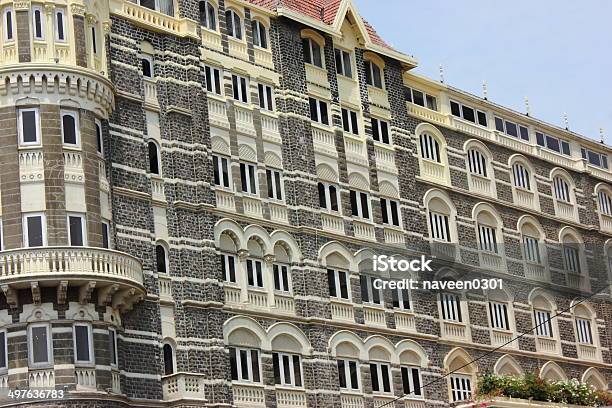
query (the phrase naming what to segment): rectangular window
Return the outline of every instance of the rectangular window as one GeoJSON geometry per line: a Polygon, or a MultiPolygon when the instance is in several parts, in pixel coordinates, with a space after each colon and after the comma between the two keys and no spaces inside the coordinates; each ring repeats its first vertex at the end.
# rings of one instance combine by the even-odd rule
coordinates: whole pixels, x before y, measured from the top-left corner
{"type": "Polygon", "coordinates": [[[376,363],[370,363],[370,372],[372,384],[372,389],[374,393],[391,393],[391,372],[390,368],[388,364],[380,363],[374,362],[376,363]]]}
{"type": "Polygon", "coordinates": [[[267,32],[266,28],[264,24],[258,20],[252,20],[252,26],[253,44],[258,47],[266,49],[268,48],[267,42],[267,32]]]}
{"type": "Polygon", "coordinates": [[[69,244],[71,246],[87,246],[86,225],[86,221],[83,215],[77,214],[68,214],[67,217],[69,244]]]}
{"type": "Polygon", "coordinates": [[[591,324],[590,320],[580,318],[576,318],[576,326],[578,342],[584,344],[593,344],[593,341],[591,329],[591,324]]]}
{"type": "Polygon", "coordinates": [[[273,90],[271,86],[262,84],[258,84],[259,100],[260,108],[270,111],[274,111],[273,98],[273,90]]]}
{"type": "Polygon", "coordinates": [[[408,289],[397,289],[391,290],[392,298],[392,303],[394,308],[405,310],[411,310],[410,297],[410,293],[408,289]]]}
{"type": "Polygon", "coordinates": [[[351,55],[349,52],[335,48],[334,50],[335,56],[336,70],[337,74],[352,78],[352,68],[351,55]]]}
{"type": "Polygon", "coordinates": [[[339,194],[337,186],[319,182],[318,187],[319,199],[320,207],[334,212],[339,212],[339,194]]]}
{"type": "Polygon", "coordinates": [[[111,367],[117,367],[118,365],[118,359],[117,338],[116,331],[114,328],[110,328],[109,331],[109,343],[110,363],[111,367]]]}
{"type": "Polygon", "coordinates": [[[75,360],[76,363],[93,363],[93,355],[91,335],[91,326],[87,325],[79,324],[74,324],[74,338],[75,360]]]}
{"type": "Polygon", "coordinates": [[[530,141],[528,128],[524,126],[504,119],[496,116],[495,119],[495,124],[496,130],[512,137],[519,138],[526,141],[530,141]]]}
{"type": "Polygon", "coordinates": [[[25,109],[20,109],[18,113],[18,129],[20,145],[35,145],[40,143],[40,129],[39,112],[37,108],[29,108],[25,109]]]}
{"type": "Polygon", "coordinates": [[[607,155],[596,152],[583,147],[581,147],[581,154],[583,159],[587,160],[589,164],[598,167],[608,169],[608,159],[607,155]]]}
{"type": "Polygon", "coordinates": [[[76,146],[80,145],[79,125],[78,116],[76,112],[70,111],[61,111],[61,129],[63,137],[63,142],[65,145],[76,146]]]}
{"type": "Polygon", "coordinates": [[[421,383],[422,383],[420,369],[417,367],[410,367],[402,366],[401,369],[402,380],[403,392],[408,398],[423,398],[422,388],[421,383]]]}
{"type": "Polygon", "coordinates": [[[328,106],[326,102],[311,97],[309,98],[310,114],[311,120],[325,125],[329,125],[328,106]]]}
{"type": "Polygon", "coordinates": [[[2,330],[4,331],[0,331],[0,370],[3,370],[8,368],[8,354],[7,345],[6,330],[2,330]]]}
{"type": "Polygon", "coordinates": [[[463,119],[470,122],[486,127],[488,126],[487,120],[487,116],[485,112],[479,110],[455,101],[450,101],[451,105],[451,114],[455,116],[463,119]]]}
{"type": "Polygon", "coordinates": [[[287,265],[283,264],[274,263],[273,266],[274,283],[274,287],[276,291],[287,292],[291,292],[290,285],[289,269],[287,265]]]}
{"type": "Polygon", "coordinates": [[[33,36],[35,40],[44,40],[44,15],[40,6],[32,6],[32,12],[33,36]]]}
{"type": "Polygon", "coordinates": [[[479,250],[494,253],[498,253],[498,248],[496,240],[496,230],[492,227],[484,225],[478,225],[479,239],[479,250]]]}
{"type": "Polygon", "coordinates": [[[110,249],[111,245],[110,240],[110,225],[108,221],[103,220],[101,223],[102,235],[102,248],[110,249]]]}
{"type": "Polygon", "coordinates": [[[509,320],[508,315],[508,307],[506,303],[489,302],[489,310],[491,322],[491,327],[495,329],[506,330],[510,330],[509,320]]]}
{"type": "Polygon", "coordinates": [[[358,365],[357,361],[340,359],[337,362],[339,381],[339,388],[347,390],[360,390],[359,377],[359,372],[358,365]]]}
{"type": "Polygon", "coordinates": [[[380,67],[376,64],[370,61],[365,61],[365,68],[366,84],[382,89],[383,88],[382,79],[382,75],[380,67]]]}
{"type": "Polygon", "coordinates": [[[241,184],[242,192],[255,195],[257,194],[257,178],[256,169],[255,165],[251,164],[244,163],[240,163],[241,184]]]}
{"type": "Polygon", "coordinates": [[[581,274],[580,259],[579,252],[577,248],[567,245],[563,245],[563,258],[564,262],[565,270],[571,273],[577,274],[581,274]]]}
{"type": "Polygon", "coordinates": [[[512,166],[514,186],[528,190],[530,190],[531,185],[530,176],[529,170],[521,164],[517,163],[512,166]]]}
{"type": "Polygon", "coordinates": [[[399,204],[397,201],[384,198],[381,198],[380,201],[381,206],[382,220],[384,224],[391,225],[399,227],[401,226],[400,221],[399,204]]]}
{"type": "MultiPolygon", "coordinates": [[[[424,92],[417,90],[413,88],[406,88],[406,97],[408,101],[412,103],[432,110],[437,111],[437,98],[424,92]]],[[[456,112],[459,112],[458,107],[456,112]]]]}
{"type": "Polygon", "coordinates": [[[452,402],[456,402],[461,401],[470,400],[472,397],[471,378],[469,376],[454,374],[450,376],[452,398],[452,402]]]}
{"type": "Polygon", "coordinates": [[[534,310],[535,328],[536,335],[546,337],[553,337],[553,333],[552,326],[551,316],[549,311],[538,310],[534,310]]]}
{"type": "Polygon", "coordinates": [[[330,295],[330,297],[341,299],[349,299],[349,280],[347,272],[329,269],[327,270],[328,278],[328,284],[330,295]]]}
{"type": "Polygon", "coordinates": [[[450,226],[449,221],[449,216],[445,214],[438,213],[430,211],[429,214],[429,221],[431,233],[431,238],[440,241],[451,242],[450,226]]]}
{"type": "Polygon", "coordinates": [[[97,27],[93,26],[91,28],[91,32],[92,50],[93,54],[97,54],[97,37],[96,28],[97,27]]]}
{"type": "Polygon", "coordinates": [[[541,259],[539,245],[539,241],[536,237],[524,236],[523,239],[523,247],[525,259],[530,262],[541,263],[541,259]]]}
{"type": "Polygon", "coordinates": [[[96,150],[98,153],[103,155],[104,148],[103,145],[103,138],[102,127],[101,123],[97,118],[95,121],[96,141],[96,150]]]}
{"type": "Polygon", "coordinates": [[[229,189],[231,184],[230,179],[230,163],[228,158],[220,156],[213,155],[213,177],[215,185],[229,189]]]}
{"type": "Polygon", "coordinates": [[[247,78],[234,74],[232,74],[233,97],[234,99],[243,103],[248,103],[248,82],[247,78]]]}
{"type": "Polygon", "coordinates": [[[24,214],[23,219],[23,227],[24,247],[37,247],[46,245],[46,223],[44,214],[24,214]]]}
{"type": "Polygon", "coordinates": [[[56,40],[62,42],[66,40],[65,17],[65,13],[64,9],[55,9],[55,24],[56,40]]]}
{"type": "Polygon", "coordinates": [[[343,129],[345,132],[352,133],[356,135],[360,134],[359,133],[358,118],[358,113],[349,109],[343,108],[341,109],[342,117],[343,129]]]}
{"type": "Polygon", "coordinates": [[[536,132],[536,141],[539,146],[544,147],[550,150],[570,156],[571,154],[570,145],[567,141],[545,134],[541,132],[536,132]]]}
{"type": "Polygon", "coordinates": [[[264,286],[263,280],[262,263],[261,261],[253,259],[247,259],[246,261],[248,285],[252,287],[263,288],[264,286]]]}
{"type": "Polygon", "coordinates": [[[373,138],[375,141],[387,144],[390,144],[389,131],[389,127],[388,122],[374,118],[371,118],[371,122],[373,138]]]}
{"type": "Polygon", "coordinates": [[[220,254],[220,261],[223,275],[225,282],[236,283],[236,256],[229,254],[220,254]]]}
{"type": "Polygon", "coordinates": [[[472,174],[475,174],[483,177],[487,177],[487,166],[486,159],[485,155],[478,150],[474,149],[470,149],[468,152],[468,157],[469,169],[472,174]]]}
{"type": "Polygon", "coordinates": [[[9,42],[14,40],[13,15],[13,12],[11,8],[7,8],[4,13],[4,31],[5,39],[8,43],[9,42]]]}
{"type": "Polygon", "coordinates": [[[456,322],[462,322],[462,315],[461,310],[460,299],[459,295],[455,294],[447,293],[442,293],[441,298],[442,316],[444,320],[456,322]]]}
{"type": "Polygon", "coordinates": [[[360,275],[360,282],[362,301],[364,303],[369,303],[374,304],[381,305],[382,301],[382,294],[381,289],[376,289],[374,286],[374,282],[376,278],[364,275],[360,275]]]}
{"type": "Polygon", "coordinates": [[[260,368],[259,351],[254,349],[247,349],[230,347],[229,350],[230,357],[231,375],[232,380],[235,381],[255,383],[261,383],[260,368]]]}
{"type": "Polygon", "coordinates": [[[205,66],[205,71],[206,87],[207,91],[218,95],[222,95],[223,91],[221,85],[221,81],[222,77],[221,74],[221,70],[217,68],[209,66],[205,66]]]}
{"type": "Polygon", "coordinates": [[[274,199],[279,200],[283,200],[282,177],[281,172],[276,170],[267,169],[266,173],[268,192],[268,197],[274,199]]]}
{"type": "Polygon", "coordinates": [[[302,43],[304,58],[305,62],[316,66],[320,68],[323,68],[321,53],[321,48],[319,44],[313,40],[308,38],[303,38],[302,43]]]}
{"type": "Polygon", "coordinates": [[[279,385],[295,387],[302,387],[302,378],[301,359],[299,355],[294,355],[283,353],[275,353],[273,355],[273,369],[275,384],[279,385]]]}
{"type": "Polygon", "coordinates": [[[350,190],[350,197],[352,214],[353,216],[365,219],[370,219],[370,201],[368,193],[350,190]]]}
{"type": "Polygon", "coordinates": [[[50,333],[50,327],[47,325],[30,325],[28,328],[28,335],[29,339],[28,343],[29,347],[29,362],[31,366],[42,366],[52,364],[52,353],[50,333]]]}

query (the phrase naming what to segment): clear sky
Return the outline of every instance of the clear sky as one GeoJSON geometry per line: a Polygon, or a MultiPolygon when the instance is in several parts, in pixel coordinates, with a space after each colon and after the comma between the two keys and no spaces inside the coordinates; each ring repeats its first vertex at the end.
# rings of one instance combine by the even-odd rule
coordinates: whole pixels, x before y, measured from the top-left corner
{"type": "Polygon", "coordinates": [[[570,129],[585,136],[599,140],[599,127],[604,127],[606,144],[612,145],[612,0],[515,0],[507,1],[485,0],[354,0],[362,16],[374,26],[381,37],[395,48],[418,59],[419,65],[414,71],[438,80],[440,63],[444,68],[445,83],[482,97],[482,82],[487,81],[489,100],[525,113],[524,98],[528,97],[532,116],[564,128],[563,114],[567,112],[570,129]]]}

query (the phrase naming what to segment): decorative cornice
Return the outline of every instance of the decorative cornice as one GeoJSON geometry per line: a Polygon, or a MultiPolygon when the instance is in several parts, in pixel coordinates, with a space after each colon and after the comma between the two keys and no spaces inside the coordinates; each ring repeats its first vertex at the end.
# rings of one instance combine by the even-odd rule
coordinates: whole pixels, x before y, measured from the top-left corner
{"type": "Polygon", "coordinates": [[[78,4],[71,4],[70,8],[72,15],[75,15],[83,17],[85,16],[85,13],[86,9],[84,5],[78,4]]]}
{"type": "Polygon", "coordinates": [[[16,11],[29,11],[31,7],[31,4],[29,0],[21,0],[19,1],[15,1],[13,4],[13,9],[16,11]]]}

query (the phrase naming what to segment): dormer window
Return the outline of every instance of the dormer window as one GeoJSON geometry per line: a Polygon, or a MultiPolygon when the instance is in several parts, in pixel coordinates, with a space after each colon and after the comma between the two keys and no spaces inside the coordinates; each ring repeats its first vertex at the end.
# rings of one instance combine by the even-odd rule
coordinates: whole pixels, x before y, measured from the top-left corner
{"type": "Polygon", "coordinates": [[[485,112],[475,109],[471,107],[455,101],[450,101],[452,115],[463,119],[470,122],[475,123],[482,126],[487,127],[487,116],[485,112]]]}
{"type": "Polygon", "coordinates": [[[429,109],[437,111],[437,97],[433,96],[419,90],[412,88],[406,88],[406,97],[407,101],[420,106],[425,107],[429,109]]]}
{"type": "Polygon", "coordinates": [[[258,47],[268,49],[268,40],[267,29],[265,25],[261,21],[257,20],[252,20],[252,26],[253,44],[258,47]]]}
{"type": "Polygon", "coordinates": [[[589,164],[601,168],[608,169],[608,159],[607,155],[594,151],[584,147],[581,147],[581,155],[583,159],[587,160],[589,164]]]}
{"type": "Polygon", "coordinates": [[[569,156],[571,155],[570,144],[566,141],[540,132],[536,132],[536,141],[538,145],[546,148],[553,151],[569,156]]]}
{"type": "Polygon", "coordinates": [[[382,75],[380,67],[375,63],[371,61],[365,60],[365,68],[366,82],[368,85],[376,87],[381,89],[383,88],[382,79],[382,75]]]}
{"type": "Polygon", "coordinates": [[[226,21],[227,33],[228,35],[242,41],[243,36],[242,33],[242,20],[236,11],[230,9],[226,11],[226,21]]]}
{"type": "Polygon", "coordinates": [[[501,118],[496,116],[495,119],[495,126],[497,131],[504,133],[507,135],[527,141],[529,141],[529,133],[528,128],[522,125],[501,118]]]}
{"type": "Polygon", "coordinates": [[[323,68],[323,65],[321,53],[321,46],[317,42],[310,38],[303,38],[302,41],[303,52],[304,56],[304,60],[306,63],[314,65],[320,68],[323,68]]]}
{"type": "Polygon", "coordinates": [[[347,51],[336,48],[334,51],[335,55],[336,71],[337,74],[350,78],[353,77],[352,73],[352,69],[351,54],[347,51]]]}

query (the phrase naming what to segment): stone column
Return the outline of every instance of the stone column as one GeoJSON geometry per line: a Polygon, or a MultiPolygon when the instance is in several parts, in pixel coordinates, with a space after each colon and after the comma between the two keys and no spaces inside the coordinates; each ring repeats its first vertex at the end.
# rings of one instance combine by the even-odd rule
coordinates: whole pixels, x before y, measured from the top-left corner
{"type": "Polygon", "coordinates": [[[273,269],[273,263],[275,260],[275,256],[271,254],[265,254],[264,257],[264,272],[263,270],[264,278],[264,289],[266,290],[268,299],[268,306],[271,307],[275,304],[274,291],[274,287],[273,280],[274,282],[273,269]]]}
{"type": "Polygon", "coordinates": [[[30,14],[31,4],[28,0],[16,2],[14,3],[15,19],[17,30],[17,42],[18,62],[31,62],[31,48],[30,31],[31,23],[30,14]]]}
{"type": "Polygon", "coordinates": [[[87,67],[87,50],[86,43],[85,20],[85,7],[78,4],[72,4],[70,9],[72,14],[74,31],[73,35],[75,44],[74,52],[76,65],[83,67],[87,67]]]}
{"type": "Polygon", "coordinates": [[[237,268],[236,274],[239,275],[237,279],[241,289],[240,294],[240,300],[242,303],[246,303],[248,299],[248,280],[246,264],[246,259],[249,254],[247,250],[243,249],[239,249],[237,253],[238,257],[237,268]]]}

